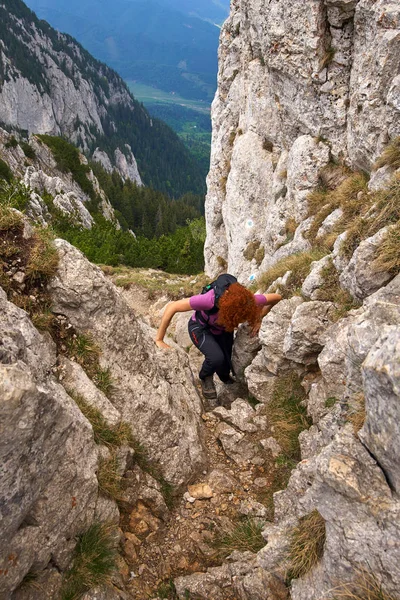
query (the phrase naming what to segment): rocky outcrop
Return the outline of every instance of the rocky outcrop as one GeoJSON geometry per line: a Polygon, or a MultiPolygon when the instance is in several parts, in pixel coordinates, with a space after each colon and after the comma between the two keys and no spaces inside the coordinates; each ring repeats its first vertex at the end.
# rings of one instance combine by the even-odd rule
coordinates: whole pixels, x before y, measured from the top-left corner
{"type": "MultiPolygon", "coordinates": [[[[147,121],[150,128],[150,118],[140,105],[133,99],[124,83],[116,73],[93,58],[70,36],[57,32],[37,19],[21,1],[16,6],[8,10],[4,22],[8,30],[7,37],[2,45],[0,59],[2,74],[0,88],[0,121],[18,129],[33,133],[45,133],[64,136],[86,153],[92,153],[103,138],[118,133],[121,140],[128,139],[114,113],[123,112],[131,118],[133,113],[141,112],[140,118],[147,121]]],[[[108,139],[107,150],[101,150],[107,160],[125,179],[129,178],[137,183],[141,182],[135,158],[129,144],[111,142],[112,150],[108,150],[111,143],[108,139]]]]}
{"type": "Polygon", "coordinates": [[[127,156],[118,149],[116,149],[114,153],[114,167],[108,155],[97,147],[92,157],[95,162],[99,162],[104,168],[107,171],[111,173],[115,168],[125,182],[128,178],[139,186],[143,185],[138,169],[136,160],[133,154],[130,146],[126,143],[125,147],[127,156]]]}
{"type": "MultiPolygon", "coordinates": [[[[231,560],[218,569],[208,569],[207,573],[177,578],[178,597],[184,598],[184,590],[188,589],[200,598],[224,598],[224,589],[234,590],[242,600],[251,600],[256,592],[245,586],[252,582],[256,588],[260,577],[265,584],[264,597],[277,598],[276,581],[282,586],[291,567],[289,551],[293,529],[303,517],[317,510],[324,520],[326,535],[322,556],[309,572],[291,580],[290,595],[293,600],[323,600],[330,598],[336,585],[353,581],[361,569],[373,574],[388,594],[396,594],[400,587],[399,550],[398,546],[400,505],[398,497],[399,476],[398,411],[399,402],[400,274],[388,284],[369,296],[360,307],[335,323],[326,318],[333,311],[331,302],[305,302],[298,298],[281,301],[264,320],[260,334],[261,350],[244,374],[250,391],[260,403],[255,412],[266,420],[260,431],[266,430],[269,403],[276,384],[292,370],[302,377],[307,396],[305,403],[314,424],[300,434],[301,461],[292,472],[287,488],[274,494],[275,520],[263,529],[266,546],[255,555],[249,555],[233,579],[231,560]],[[267,579],[273,572],[275,580],[267,579]]],[[[222,421],[216,431],[227,455],[238,464],[251,464],[257,455],[251,427],[257,417],[237,399],[229,410],[219,408],[213,411],[222,421]]],[[[261,446],[278,456],[284,451],[272,439],[260,439],[261,446]]]]}
{"type": "Polygon", "coordinates": [[[236,0],[232,3],[230,17],[223,26],[220,39],[218,89],[212,108],[213,130],[212,152],[206,205],[207,235],[205,253],[207,274],[214,275],[220,270],[221,259],[227,263],[228,271],[234,272],[243,283],[284,256],[306,249],[306,240],[300,236],[291,241],[287,239],[286,222],[291,216],[300,226],[307,212],[306,195],[318,185],[318,173],[332,158],[343,160],[352,168],[369,171],[388,140],[400,135],[399,85],[400,57],[398,50],[399,36],[399,6],[391,0],[332,1],[328,0],[281,2],[274,0],[265,5],[257,0],[236,0]],[[262,260],[253,258],[247,250],[254,242],[265,251],[262,260]]]}
{"type": "MultiPolygon", "coordinates": [[[[11,134],[0,128],[0,156],[9,166],[14,176],[22,181],[28,192],[30,199],[26,208],[27,216],[43,225],[50,223],[52,217],[48,206],[42,196],[45,195],[47,200],[51,202],[55,209],[67,217],[76,225],[90,229],[94,222],[93,218],[85,205],[89,202],[90,198],[82,189],[69,172],[63,172],[59,169],[51,151],[39,138],[33,135],[29,139],[29,146],[32,151],[32,156],[28,162],[22,148],[11,134]]],[[[99,199],[99,208],[106,219],[113,222],[118,229],[119,224],[115,216],[113,208],[92,171],[88,170],[87,177],[99,199]]],[[[87,165],[87,159],[81,154],[80,159],[83,164],[87,165]]]]}
{"type": "Polygon", "coordinates": [[[43,571],[51,561],[56,568],[63,570],[68,566],[75,545],[74,536],[86,529],[95,518],[99,520],[118,519],[118,512],[113,501],[99,500],[96,474],[98,455],[91,426],[62,386],[57,382],[52,373],[56,363],[55,345],[46,337],[39,334],[23,311],[7,301],[5,293],[0,289],[0,338],[1,436],[1,504],[0,561],[1,567],[0,592],[1,598],[9,598],[9,593],[15,589],[28,571],[43,571]]]}
{"type": "Polygon", "coordinates": [[[131,424],[134,436],[145,446],[151,458],[157,462],[167,480],[180,486],[202,468],[205,460],[204,450],[201,439],[200,420],[201,403],[192,383],[192,376],[185,353],[174,349],[167,353],[158,350],[153,341],[154,331],[138,320],[115,286],[108,281],[99,268],[89,263],[79,251],[63,240],[56,240],[60,258],[58,271],[50,286],[55,312],[66,316],[71,324],[79,331],[89,333],[102,350],[102,366],[111,369],[115,390],[112,396],[112,402],[122,415],[123,419],[131,424]]]}

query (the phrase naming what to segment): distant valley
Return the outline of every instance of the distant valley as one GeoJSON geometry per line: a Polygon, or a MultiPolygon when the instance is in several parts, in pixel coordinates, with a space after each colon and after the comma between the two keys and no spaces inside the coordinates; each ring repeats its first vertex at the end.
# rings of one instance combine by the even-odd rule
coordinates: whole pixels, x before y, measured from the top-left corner
{"type": "Polygon", "coordinates": [[[229,1],[195,0],[116,0],[111,3],[101,0],[29,0],[29,6],[37,13],[38,17],[46,20],[54,27],[73,36],[97,58],[113,68],[126,80],[148,85],[191,99],[211,101],[216,88],[217,58],[219,26],[229,14],[229,1]]]}
{"type": "Polygon", "coordinates": [[[219,27],[229,14],[229,0],[116,0],[112,4],[100,0],[30,0],[28,4],[37,14],[59,30],[71,34],[97,58],[113,68],[124,78],[135,97],[146,106],[152,116],[162,119],[178,134],[201,165],[202,173],[208,172],[211,136],[210,105],[216,89],[217,55],[219,27]]]}

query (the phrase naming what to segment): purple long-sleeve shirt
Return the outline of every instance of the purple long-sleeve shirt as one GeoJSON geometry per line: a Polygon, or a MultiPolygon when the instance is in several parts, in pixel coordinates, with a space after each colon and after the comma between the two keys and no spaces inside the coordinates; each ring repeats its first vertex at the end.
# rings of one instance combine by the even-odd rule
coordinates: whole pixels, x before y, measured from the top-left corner
{"type": "MultiPolygon", "coordinates": [[[[205,321],[208,321],[208,326],[213,334],[220,334],[224,331],[224,327],[216,323],[218,316],[218,312],[210,315],[205,314],[203,311],[212,309],[215,302],[215,291],[212,289],[206,293],[193,296],[189,298],[189,302],[192,309],[196,311],[200,311],[205,321]]],[[[255,294],[254,297],[256,304],[260,305],[264,305],[268,302],[263,294],[255,294]]],[[[195,313],[192,316],[192,320],[196,321],[195,313]]]]}

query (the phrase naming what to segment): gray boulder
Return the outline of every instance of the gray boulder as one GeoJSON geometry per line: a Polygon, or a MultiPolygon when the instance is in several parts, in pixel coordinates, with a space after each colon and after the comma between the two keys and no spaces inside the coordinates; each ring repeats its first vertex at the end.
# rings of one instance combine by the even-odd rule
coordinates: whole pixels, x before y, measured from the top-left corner
{"type": "Polygon", "coordinates": [[[29,571],[43,571],[52,559],[57,568],[64,569],[72,555],[74,544],[71,540],[89,526],[95,517],[98,499],[98,485],[96,476],[98,453],[91,426],[61,385],[53,378],[52,369],[55,364],[54,345],[37,332],[24,311],[8,302],[2,290],[0,296],[0,396],[3,400],[0,404],[0,516],[2,525],[0,531],[0,569],[4,573],[0,580],[0,596],[6,600],[29,571]]]}
{"type": "Polygon", "coordinates": [[[366,421],[360,435],[361,439],[376,459],[396,492],[400,492],[400,336],[400,330],[399,326],[392,326],[376,343],[370,351],[362,367],[363,374],[367,416],[366,421]]]}
{"type": "Polygon", "coordinates": [[[104,275],[99,268],[93,265],[75,248],[63,240],[55,240],[60,258],[58,271],[49,288],[52,295],[54,312],[64,314],[77,331],[89,334],[102,350],[101,365],[111,370],[115,391],[112,396],[112,402],[124,420],[131,424],[133,434],[146,448],[150,458],[158,462],[166,478],[177,485],[181,485],[202,469],[205,463],[205,453],[200,430],[201,401],[194,387],[186,353],[177,349],[166,351],[158,349],[154,343],[155,331],[137,319],[119,291],[104,275]]]}
{"type": "Polygon", "coordinates": [[[362,300],[379,289],[392,278],[391,274],[385,271],[377,272],[374,267],[373,262],[376,256],[376,252],[382,241],[388,229],[384,228],[373,236],[364,240],[359,244],[346,268],[342,272],[339,279],[342,287],[350,292],[353,297],[358,300],[362,300]]]}
{"type": "Polygon", "coordinates": [[[311,364],[315,363],[318,355],[322,349],[327,338],[327,331],[333,323],[332,318],[334,308],[334,304],[330,302],[311,301],[298,306],[294,313],[284,339],[283,348],[283,352],[286,359],[303,364],[311,364]]]}

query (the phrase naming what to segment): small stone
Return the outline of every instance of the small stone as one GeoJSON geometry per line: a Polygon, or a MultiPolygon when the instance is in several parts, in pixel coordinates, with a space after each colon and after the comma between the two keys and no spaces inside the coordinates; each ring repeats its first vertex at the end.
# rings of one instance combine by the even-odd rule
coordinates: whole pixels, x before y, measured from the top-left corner
{"type": "Polygon", "coordinates": [[[208,484],[202,483],[201,484],[197,484],[188,486],[188,490],[191,497],[195,499],[207,499],[212,498],[213,494],[213,492],[211,488],[208,484]]]}
{"type": "Polygon", "coordinates": [[[185,492],[184,496],[183,496],[186,501],[190,503],[194,503],[196,499],[196,498],[192,496],[189,492],[185,492]]]}
{"type": "Polygon", "coordinates": [[[254,484],[258,487],[266,487],[268,484],[268,480],[265,478],[257,478],[254,480],[254,484]]]}
{"type": "Polygon", "coordinates": [[[272,454],[273,458],[275,458],[281,454],[282,453],[282,449],[281,447],[274,437],[270,437],[268,438],[260,441],[260,443],[265,450],[270,450],[272,454]]]}
{"type": "Polygon", "coordinates": [[[142,542],[141,541],[135,534],[128,532],[125,533],[125,538],[137,546],[140,546],[142,542]]]}

